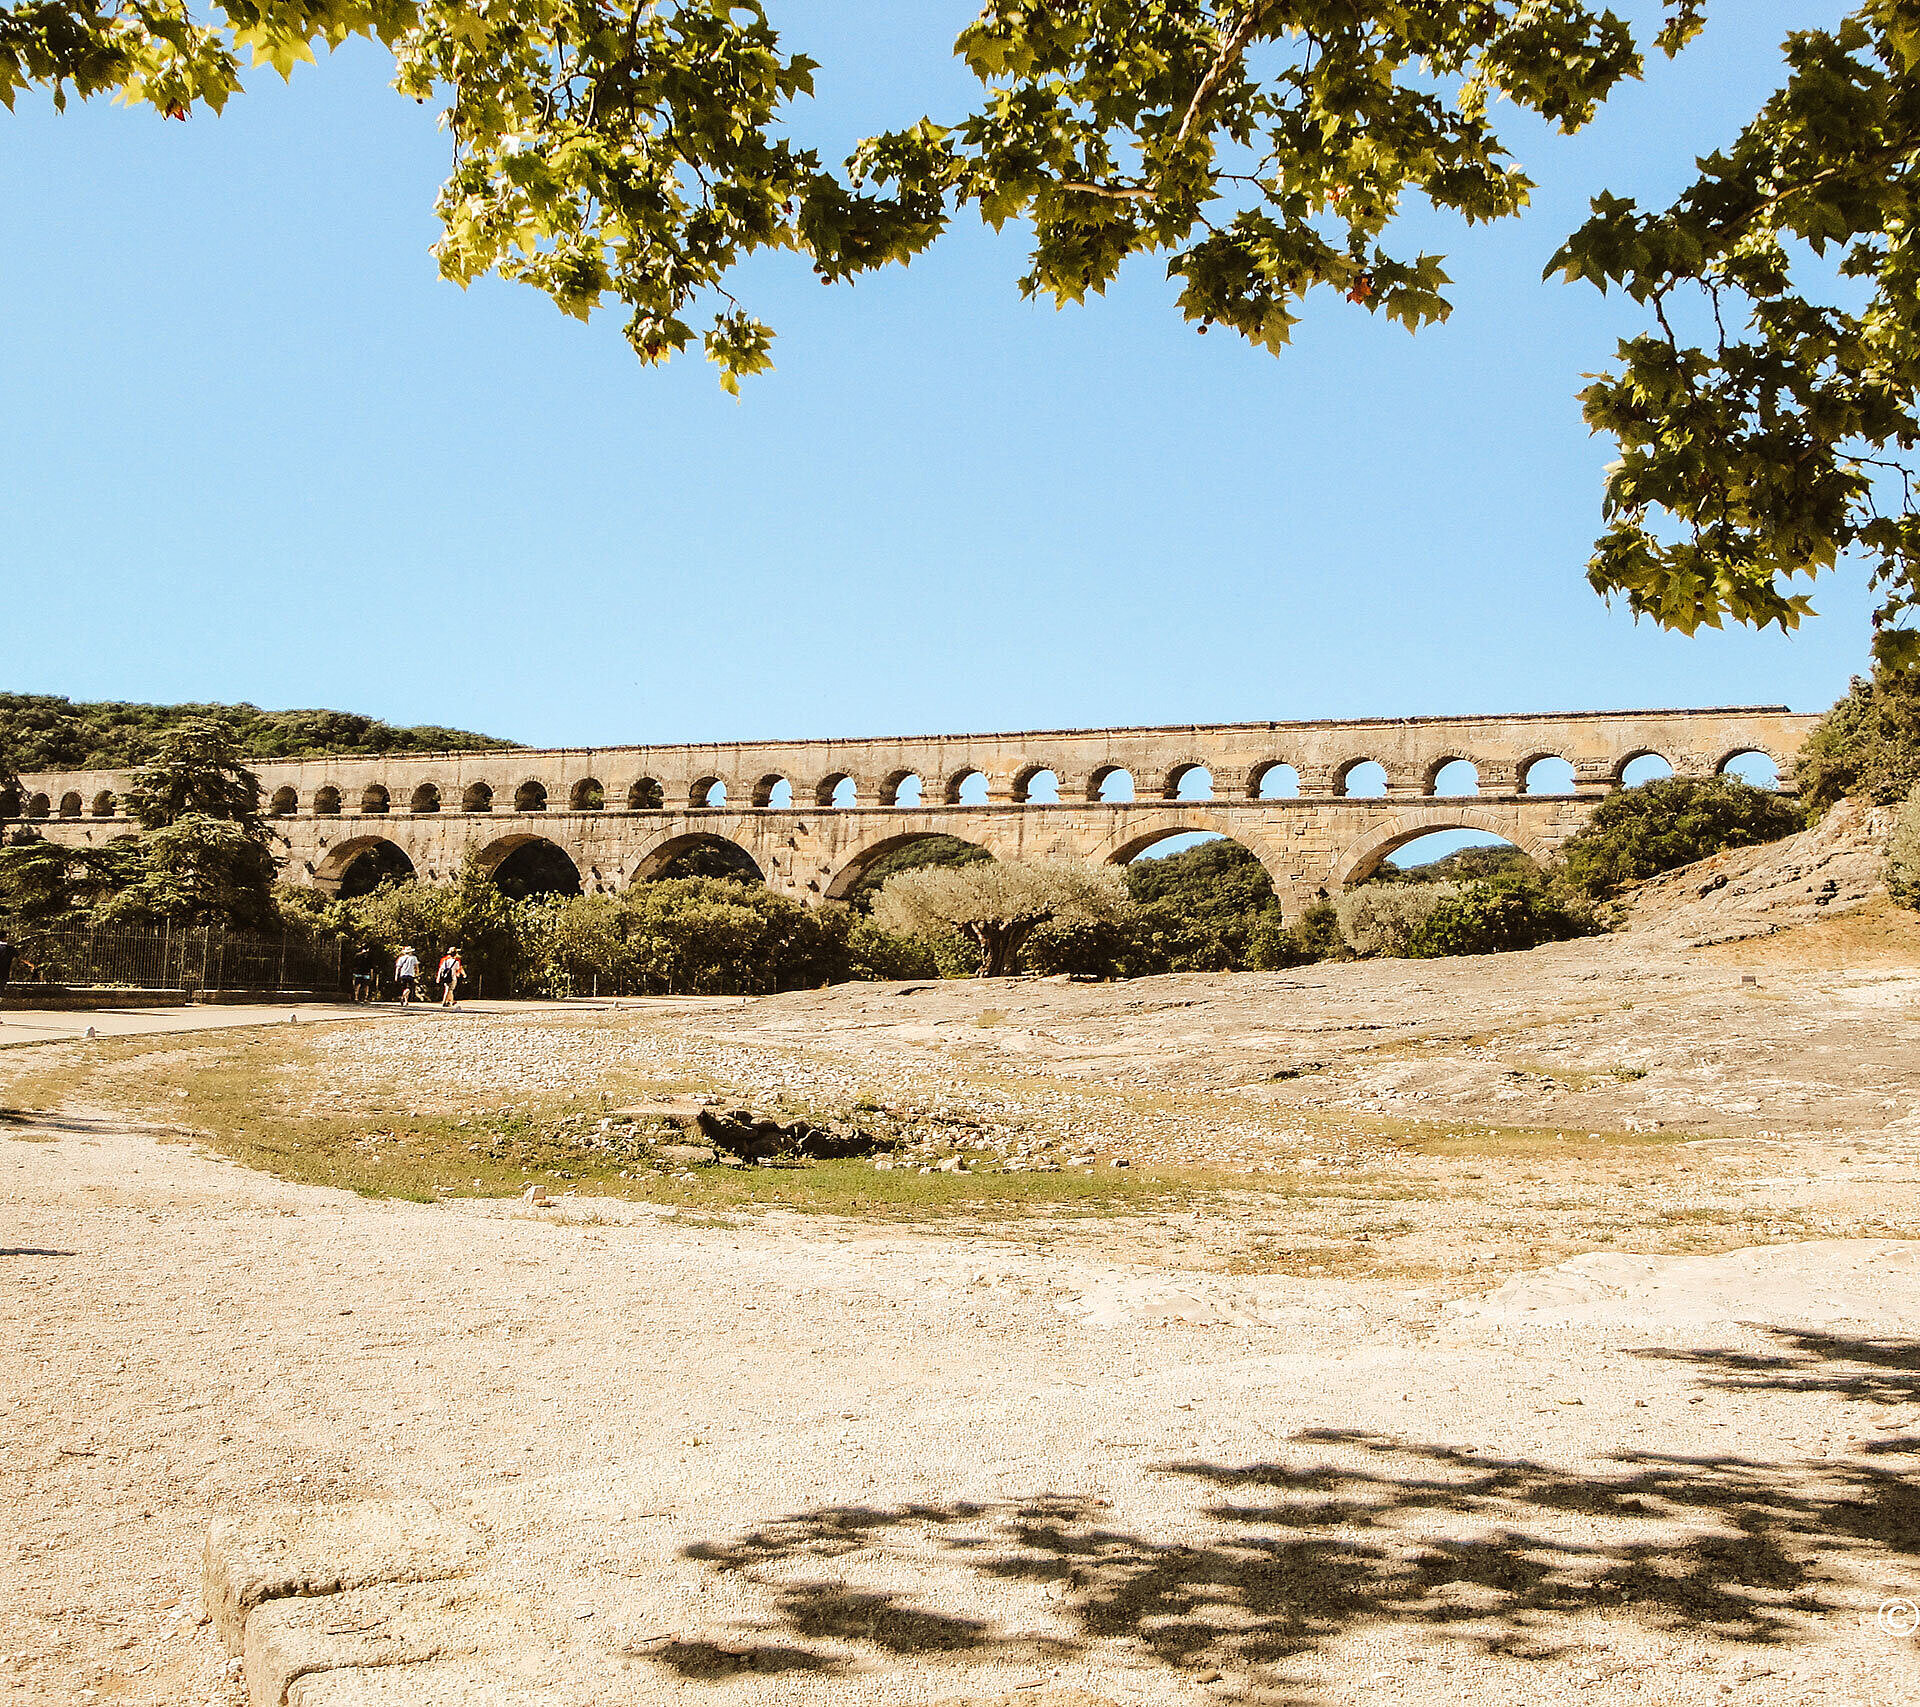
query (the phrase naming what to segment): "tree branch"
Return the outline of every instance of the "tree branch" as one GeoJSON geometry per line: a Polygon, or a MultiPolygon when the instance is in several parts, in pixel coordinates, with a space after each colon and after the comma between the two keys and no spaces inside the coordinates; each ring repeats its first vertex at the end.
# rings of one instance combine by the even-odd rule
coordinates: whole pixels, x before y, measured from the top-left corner
{"type": "Polygon", "coordinates": [[[1183,117],[1175,138],[1176,147],[1186,142],[1201,107],[1214,92],[1230,66],[1238,60],[1258,24],[1264,8],[1257,0],[1251,0],[1240,22],[1222,43],[1214,60],[1198,86],[1183,117]]]}

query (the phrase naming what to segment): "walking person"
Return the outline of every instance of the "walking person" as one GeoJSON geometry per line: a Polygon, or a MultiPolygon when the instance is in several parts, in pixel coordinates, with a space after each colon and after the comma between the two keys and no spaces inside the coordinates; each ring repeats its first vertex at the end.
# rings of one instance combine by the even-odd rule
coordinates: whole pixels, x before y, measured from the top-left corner
{"type": "Polygon", "coordinates": [[[443,992],[443,1006],[450,1009],[456,1005],[458,988],[465,978],[465,969],[458,947],[449,947],[439,964],[437,975],[443,992]]]}
{"type": "Polygon", "coordinates": [[[16,951],[5,928],[0,928],[0,1004],[4,1003],[6,986],[11,974],[16,955],[16,951]]]}
{"type": "Polygon", "coordinates": [[[411,1004],[414,999],[421,968],[419,960],[412,946],[404,946],[396,961],[394,977],[398,999],[403,1007],[411,1004]]]}
{"type": "Polygon", "coordinates": [[[365,945],[356,952],[352,967],[352,999],[356,1004],[373,1002],[374,997],[376,952],[371,945],[365,945]]]}

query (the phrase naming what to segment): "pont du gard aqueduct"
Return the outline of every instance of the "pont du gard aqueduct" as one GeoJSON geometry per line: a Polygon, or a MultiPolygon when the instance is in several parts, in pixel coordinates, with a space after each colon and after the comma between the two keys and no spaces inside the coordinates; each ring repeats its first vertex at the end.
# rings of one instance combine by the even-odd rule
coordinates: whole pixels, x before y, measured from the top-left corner
{"type": "MultiPolygon", "coordinates": [[[[288,880],[334,891],[375,870],[444,882],[470,855],[491,873],[531,864],[571,887],[561,855],[586,890],[615,890],[662,874],[704,847],[804,902],[840,899],[879,857],[917,838],[951,834],[1002,858],[1059,856],[1124,863],[1171,836],[1200,832],[1234,838],[1264,862],[1288,916],[1366,876],[1394,850],[1433,831],[1486,831],[1542,858],[1569,838],[1637,760],[1660,758],[1679,776],[1712,776],[1748,754],[1771,760],[1780,787],[1792,788],[1793,760],[1814,718],[1774,706],[1715,709],[1289,722],[872,739],[341,757],[262,762],[257,767],[288,880]]],[[[95,844],[131,830],[121,807],[130,772],[29,774],[8,806],[53,840],[95,844]]]]}

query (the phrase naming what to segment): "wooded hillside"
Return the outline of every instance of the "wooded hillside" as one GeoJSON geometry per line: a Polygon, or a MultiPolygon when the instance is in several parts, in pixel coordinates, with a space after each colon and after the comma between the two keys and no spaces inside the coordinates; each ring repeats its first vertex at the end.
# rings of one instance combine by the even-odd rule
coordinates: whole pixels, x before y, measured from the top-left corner
{"type": "Polygon", "coordinates": [[[247,703],[154,705],[117,702],[75,702],[53,695],[0,694],[0,756],[18,771],[132,767],[147,760],[164,731],[193,720],[217,716],[233,726],[244,754],[256,758],[287,758],[318,754],[426,752],[467,749],[498,749],[519,745],[489,736],[437,726],[395,726],[367,716],[322,709],[267,711],[247,703]]]}

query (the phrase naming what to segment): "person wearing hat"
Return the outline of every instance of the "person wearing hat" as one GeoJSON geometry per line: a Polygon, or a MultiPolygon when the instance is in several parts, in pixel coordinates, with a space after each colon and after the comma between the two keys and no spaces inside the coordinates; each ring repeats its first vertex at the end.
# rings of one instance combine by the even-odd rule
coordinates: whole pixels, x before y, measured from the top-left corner
{"type": "Polygon", "coordinates": [[[404,946],[395,962],[395,982],[398,998],[402,1006],[410,1004],[414,998],[421,967],[413,946],[404,946]]]}

